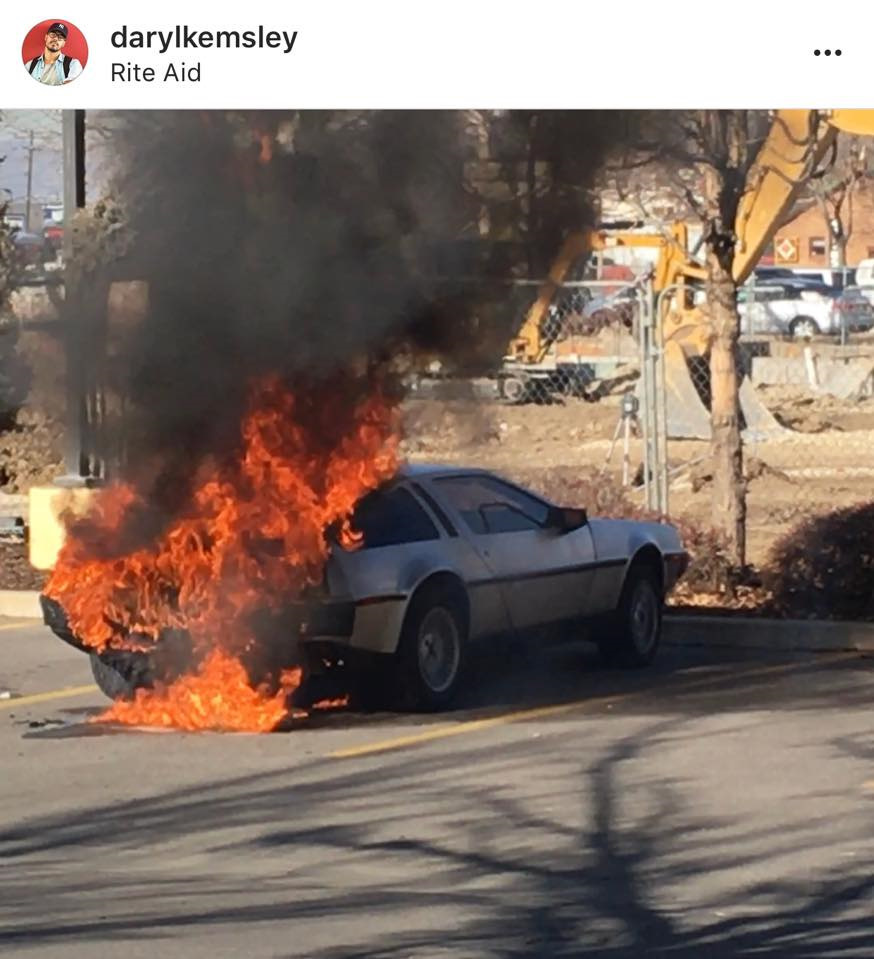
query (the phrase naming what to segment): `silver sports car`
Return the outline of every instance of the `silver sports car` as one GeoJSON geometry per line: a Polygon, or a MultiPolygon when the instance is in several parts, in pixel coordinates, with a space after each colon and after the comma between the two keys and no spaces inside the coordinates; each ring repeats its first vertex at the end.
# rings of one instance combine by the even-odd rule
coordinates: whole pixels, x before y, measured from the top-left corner
{"type": "MultiPolygon", "coordinates": [[[[326,669],[374,678],[408,709],[439,709],[450,702],[463,682],[468,651],[473,643],[503,641],[507,636],[555,634],[579,638],[581,625],[588,626],[606,658],[629,667],[650,664],[659,644],[663,599],[685,569],[688,560],[676,528],[667,524],[587,517],[584,509],[560,507],[492,473],[479,469],[422,465],[405,467],[391,483],[361,499],[352,522],[364,539],[354,551],[334,545],[319,592],[291,605],[281,623],[270,623],[275,666],[303,658],[316,691],[326,669]]],[[[115,697],[165,676],[169,662],[179,669],[179,633],[166,641],[174,656],[133,654],[110,650],[91,660],[103,692],[115,697]]],[[[78,645],[57,602],[42,597],[46,622],[66,641],[78,645]]]]}

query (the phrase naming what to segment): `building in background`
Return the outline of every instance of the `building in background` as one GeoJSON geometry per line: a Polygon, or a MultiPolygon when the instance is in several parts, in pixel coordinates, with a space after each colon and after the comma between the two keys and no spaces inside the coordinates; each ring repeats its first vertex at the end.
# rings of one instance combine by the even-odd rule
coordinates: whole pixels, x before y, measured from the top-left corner
{"type": "MultiPolygon", "coordinates": [[[[807,200],[803,209],[782,227],[776,235],[767,260],[778,265],[803,268],[836,266],[833,262],[827,216],[820,202],[807,200]]],[[[846,267],[856,268],[861,261],[874,258],[874,178],[865,178],[847,197],[843,206],[841,219],[846,239],[846,267]]]]}

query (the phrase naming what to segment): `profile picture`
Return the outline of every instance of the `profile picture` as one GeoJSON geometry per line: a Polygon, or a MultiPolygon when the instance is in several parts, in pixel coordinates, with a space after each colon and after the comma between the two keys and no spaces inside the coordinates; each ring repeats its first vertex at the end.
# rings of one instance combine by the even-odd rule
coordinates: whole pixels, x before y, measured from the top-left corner
{"type": "Polygon", "coordinates": [[[25,69],[34,80],[45,85],[62,85],[71,82],[81,75],[88,59],[88,47],[84,36],[78,28],[68,21],[55,19],[42,21],[30,29],[22,45],[22,56],[25,69]]]}

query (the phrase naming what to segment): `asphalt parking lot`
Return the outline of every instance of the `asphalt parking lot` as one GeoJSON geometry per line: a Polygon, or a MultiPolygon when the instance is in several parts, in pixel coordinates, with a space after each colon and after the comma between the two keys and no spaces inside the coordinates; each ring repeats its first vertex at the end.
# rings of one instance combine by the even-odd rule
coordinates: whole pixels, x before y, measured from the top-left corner
{"type": "Polygon", "coordinates": [[[630,674],[601,669],[587,649],[535,652],[478,664],[476,684],[457,712],[429,717],[338,712],[272,735],[193,734],[117,729],[86,722],[104,706],[84,659],[34,623],[0,622],[0,685],[15,695],[0,701],[0,953],[41,957],[370,957],[715,956],[870,957],[874,952],[874,668],[858,654],[777,654],[666,647],[653,670],[630,674]]]}

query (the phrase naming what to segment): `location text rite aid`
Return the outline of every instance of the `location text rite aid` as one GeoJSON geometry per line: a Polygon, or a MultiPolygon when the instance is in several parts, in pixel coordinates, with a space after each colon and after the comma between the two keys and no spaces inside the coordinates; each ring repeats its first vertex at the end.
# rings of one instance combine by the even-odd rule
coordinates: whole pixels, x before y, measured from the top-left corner
{"type": "MultiPolygon", "coordinates": [[[[255,29],[241,31],[235,30],[200,30],[184,25],[178,25],[171,29],[141,31],[124,26],[111,33],[111,43],[115,48],[148,49],[163,54],[172,49],[274,49],[286,54],[292,53],[299,31],[269,30],[262,25],[255,29]]],[[[152,82],[159,78],[155,67],[133,62],[112,62],[111,67],[111,80],[125,82],[152,82]]],[[[178,63],[172,62],[161,68],[161,81],[197,82],[201,80],[201,62],[187,64],[183,61],[178,63]]]]}

